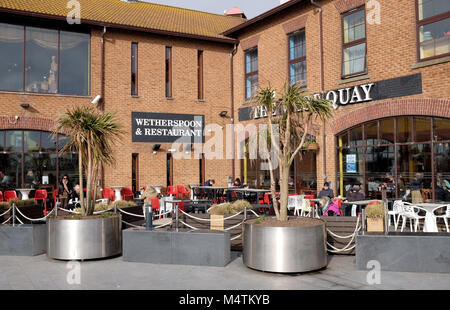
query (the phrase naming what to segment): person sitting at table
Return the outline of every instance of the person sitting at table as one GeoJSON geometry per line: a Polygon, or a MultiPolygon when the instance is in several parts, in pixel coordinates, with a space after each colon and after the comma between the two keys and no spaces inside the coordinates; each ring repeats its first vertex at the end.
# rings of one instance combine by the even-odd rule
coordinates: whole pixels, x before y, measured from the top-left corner
{"type": "Polygon", "coordinates": [[[69,200],[70,199],[73,192],[73,188],[72,184],[69,179],[68,175],[64,175],[60,182],[59,186],[58,187],[58,196],[60,200],[62,208],[66,208],[67,205],[69,200]]]}
{"type": "Polygon", "coordinates": [[[365,195],[363,191],[361,190],[359,185],[354,185],[351,189],[347,194],[346,197],[348,202],[360,201],[365,200],[365,195]]]}
{"type": "Polygon", "coordinates": [[[437,200],[440,201],[450,201],[450,182],[444,178],[443,179],[442,173],[438,173],[437,176],[437,200]]]}
{"type": "Polygon", "coordinates": [[[215,185],[215,181],[214,179],[210,179],[206,181],[204,185],[205,186],[213,186],[215,185]]]}
{"type": "Polygon", "coordinates": [[[80,193],[81,189],[79,185],[77,184],[74,188],[74,189],[70,197],[72,197],[71,198],[67,204],[67,209],[72,210],[78,208],[82,207],[81,206],[79,202],[80,200],[80,193]]]}
{"type": "Polygon", "coordinates": [[[332,189],[329,188],[329,183],[327,182],[325,182],[323,188],[319,193],[318,198],[320,198],[327,197],[331,199],[334,198],[334,194],[332,189]]]}
{"type": "Polygon", "coordinates": [[[39,184],[38,180],[34,174],[33,170],[29,170],[27,173],[27,174],[24,179],[26,187],[29,188],[36,188],[39,184]]]}
{"type": "Polygon", "coordinates": [[[241,188],[239,187],[242,187],[242,183],[240,179],[241,178],[236,178],[233,184],[233,186],[241,188]]]}

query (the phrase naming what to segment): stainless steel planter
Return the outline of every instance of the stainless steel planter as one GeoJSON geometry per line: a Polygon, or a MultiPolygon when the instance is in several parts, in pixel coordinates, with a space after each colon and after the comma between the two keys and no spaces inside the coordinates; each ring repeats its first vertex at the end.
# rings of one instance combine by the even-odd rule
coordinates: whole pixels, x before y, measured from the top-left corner
{"type": "Polygon", "coordinates": [[[122,232],[121,215],[106,218],[75,220],[49,218],[47,223],[48,231],[47,255],[51,258],[62,260],[84,260],[105,258],[121,254],[122,252],[122,232]]]}
{"type": "Polygon", "coordinates": [[[315,226],[303,227],[266,227],[259,225],[244,223],[244,243],[243,258],[244,264],[250,268],[263,271],[281,273],[293,273],[306,272],[320,269],[327,266],[326,238],[325,221],[324,223],[315,226]]]}

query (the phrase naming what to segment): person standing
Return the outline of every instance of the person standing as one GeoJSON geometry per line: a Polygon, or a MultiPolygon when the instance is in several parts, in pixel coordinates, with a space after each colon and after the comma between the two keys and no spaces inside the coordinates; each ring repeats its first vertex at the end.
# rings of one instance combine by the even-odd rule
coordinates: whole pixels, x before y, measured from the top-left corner
{"type": "Polygon", "coordinates": [[[71,197],[73,192],[73,188],[72,184],[69,179],[68,175],[64,175],[58,187],[58,198],[60,199],[61,205],[62,208],[66,208],[68,202],[71,197]]]}

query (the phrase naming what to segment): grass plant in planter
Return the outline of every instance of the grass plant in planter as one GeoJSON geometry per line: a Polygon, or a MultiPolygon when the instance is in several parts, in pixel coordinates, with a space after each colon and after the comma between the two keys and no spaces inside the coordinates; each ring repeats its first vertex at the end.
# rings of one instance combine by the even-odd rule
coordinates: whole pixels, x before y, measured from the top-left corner
{"type": "Polygon", "coordinates": [[[367,220],[367,231],[370,232],[384,232],[385,230],[384,224],[385,222],[385,213],[384,206],[383,202],[378,204],[374,204],[370,205],[365,208],[365,212],[367,220]]]}

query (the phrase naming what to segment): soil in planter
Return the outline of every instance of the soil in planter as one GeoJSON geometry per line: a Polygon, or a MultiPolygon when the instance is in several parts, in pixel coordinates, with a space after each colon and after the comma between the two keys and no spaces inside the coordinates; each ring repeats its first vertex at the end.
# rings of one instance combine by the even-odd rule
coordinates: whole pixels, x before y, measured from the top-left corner
{"type": "Polygon", "coordinates": [[[248,221],[247,222],[247,223],[260,225],[266,227],[308,227],[320,225],[324,225],[324,221],[320,220],[321,219],[307,218],[291,218],[284,222],[280,221],[275,218],[267,218],[263,220],[260,217],[259,219],[255,219],[248,221]]]}

